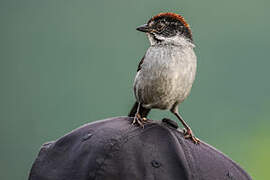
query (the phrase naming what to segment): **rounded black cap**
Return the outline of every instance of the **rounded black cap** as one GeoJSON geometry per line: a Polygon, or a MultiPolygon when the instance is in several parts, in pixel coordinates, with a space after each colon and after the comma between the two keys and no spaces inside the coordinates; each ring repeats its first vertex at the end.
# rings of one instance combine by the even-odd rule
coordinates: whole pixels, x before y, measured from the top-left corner
{"type": "Polygon", "coordinates": [[[166,119],[162,121],[152,121],[142,128],[131,124],[133,119],[128,117],[116,117],[87,124],[75,130],[55,141],[44,144],[41,149],[33,165],[29,176],[29,180],[198,180],[248,180],[252,178],[238,165],[226,156],[212,147],[202,142],[198,145],[184,138],[182,131],[177,129],[177,125],[170,120],[166,119]]]}

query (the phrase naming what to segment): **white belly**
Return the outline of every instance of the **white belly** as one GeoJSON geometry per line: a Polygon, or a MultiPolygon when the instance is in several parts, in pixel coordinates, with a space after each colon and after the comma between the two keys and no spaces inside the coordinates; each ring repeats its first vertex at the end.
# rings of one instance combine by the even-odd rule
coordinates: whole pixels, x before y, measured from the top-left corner
{"type": "Polygon", "coordinates": [[[146,53],[145,58],[140,71],[136,75],[134,83],[134,91],[137,101],[141,103],[144,107],[148,108],[171,109],[173,105],[181,103],[188,95],[191,89],[193,82],[195,78],[196,70],[196,57],[193,49],[189,47],[169,46],[163,47],[165,46],[151,46],[146,53]]]}

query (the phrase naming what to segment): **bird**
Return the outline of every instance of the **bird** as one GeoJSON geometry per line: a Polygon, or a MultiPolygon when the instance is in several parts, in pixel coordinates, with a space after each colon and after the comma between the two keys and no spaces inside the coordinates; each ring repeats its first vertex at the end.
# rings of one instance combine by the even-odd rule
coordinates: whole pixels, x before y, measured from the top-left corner
{"type": "Polygon", "coordinates": [[[134,93],[136,101],[128,115],[130,117],[134,117],[133,124],[138,124],[143,127],[147,120],[147,116],[152,109],[170,110],[184,126],[184,137],[192,140],[196,145],[201,141],[195,137],[191,129],[179,113],[178,108],[181,103],[187,98],[190,93],[196,75],[197,63],[197,58],[194,51],[195,45],[193,39],[191,30],[189,25],[181,15],[170,12],[162,12],[150,18],[150,19],[147,23],[136,28],[136,30],[146,33],[149,41],[150,45],[145,54],[139,63],[133,85],[134,93]]]}

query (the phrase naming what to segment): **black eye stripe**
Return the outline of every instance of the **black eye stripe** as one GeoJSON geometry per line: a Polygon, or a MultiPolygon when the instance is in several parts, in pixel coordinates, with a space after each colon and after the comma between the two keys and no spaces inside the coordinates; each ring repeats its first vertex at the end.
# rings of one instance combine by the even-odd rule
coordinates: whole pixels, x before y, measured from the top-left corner
{"type": "Polygon", "coordinates": [[[162,33],[163,35],[169,37],[171,33],[171,31],[166,28],[162,33]]]}
{"type": "Polygon", "coordinates": [[[176,35],[179,34],[183,36],[184,36],[192,41],[192,35],[190,29],[189,31],[189,27],[186,27],[182,22],[171,18],[165,17],[166,18],[155,19],[154,21],[150,22],[152,30],[152,33],[163,36],[164,37],[171,37],[176,35]]]}

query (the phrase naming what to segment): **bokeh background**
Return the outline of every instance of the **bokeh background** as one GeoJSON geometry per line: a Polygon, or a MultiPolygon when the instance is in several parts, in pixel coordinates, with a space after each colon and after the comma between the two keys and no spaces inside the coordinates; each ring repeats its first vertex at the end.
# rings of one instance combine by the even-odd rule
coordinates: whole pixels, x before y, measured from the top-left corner
{"type": "MultiPolygon", "coordinates": [[[[226,154],[243,167],[255,180],[264,180],[269,179],[270,145],[269,119],[270,97],[269,69],[270,65],[269,53],[270,31],[270,0],[228,0],[224,1],[210,0],[199,1],[177,0],[138,0],[134,1],[122,0],[107,1],[103,0],[0,0],[0,170],[0,179],[4,180],[27,179],[28,173],[40,147],[44,142],[54,140],[75,128],[89,122],[110,117],[126,115],[134,101],[132,86],[138,63],[149,45],[148,41],[144,34],[136,31],[136,26],[143,24],[152,16],[160,12],[172,11],[182,14],[191,26],[196,44],[196,51],[198,58],[198,73],[191,95],[182,105],[180,111],[185,120],[190,124],[198,137],[214,146],[226,154]]],[[[149,117],[160,120],[164,117],[175,119],[170,113],[154,110],[149,117]]]]}

